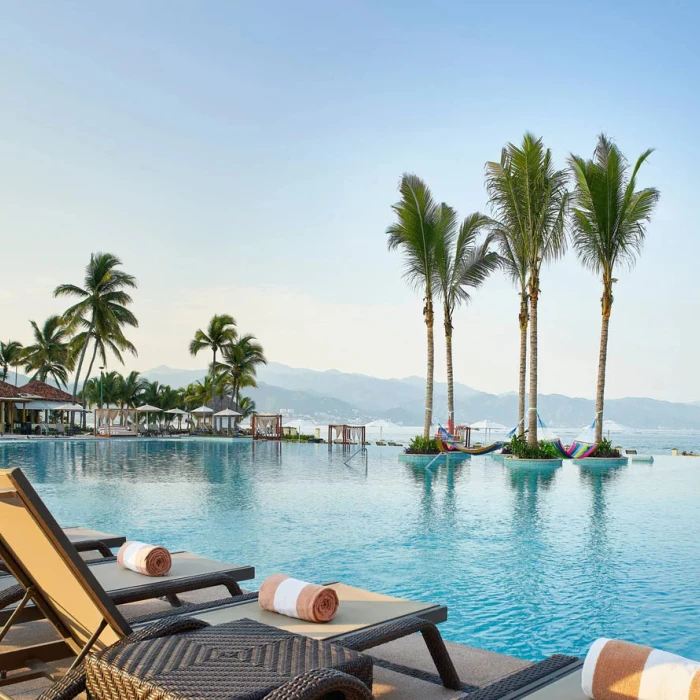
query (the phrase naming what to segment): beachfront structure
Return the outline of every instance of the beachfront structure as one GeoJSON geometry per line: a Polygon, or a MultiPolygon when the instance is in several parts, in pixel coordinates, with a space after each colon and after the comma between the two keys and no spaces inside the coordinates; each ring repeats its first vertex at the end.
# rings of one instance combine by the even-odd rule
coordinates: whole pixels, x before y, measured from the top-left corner
{"type": "Polygon", "coordinates": [[[251,418],[251,428],[253,439],[279,439],[282,435],[282,414],[268,414],[254,413],[251,418]]]}
{"type": "Polygon", "coordinates": [[[138,423],[138,414],[136,409],[126,408],[98,408],[94,410],[94,435],[100,437],[131,437],[137,435],[136,427],[138,423]]]}
{"type": "Polygon", "coordinates": [[[333,424],[328,426],[328,445],[335,444],[349,445],[354,444],[364,445],[366,441],[366,427],[363,425],[333,424]]]}
{"type": "Polygon", "coordinates": [[[66,392],[39,380],[33,380],[19,388],[4,382],[0,382],[0,432],[16,432],[27,433],[51,429],[55,429],[57,425],[63,423],[66,412],[61,408],[72,401],[72,396],[66,392]]]}

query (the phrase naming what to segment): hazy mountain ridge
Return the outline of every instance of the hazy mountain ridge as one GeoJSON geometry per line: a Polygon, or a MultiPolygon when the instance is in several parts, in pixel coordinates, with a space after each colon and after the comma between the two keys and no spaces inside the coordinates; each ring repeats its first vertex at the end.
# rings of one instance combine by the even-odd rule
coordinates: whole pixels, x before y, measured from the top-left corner
{"type": "MultiPolygon", "coordinates": [[[[335,370],[322,371],[293,368],[275,362],[258,369],[259,388],[245,390],[256,402],[259,411],[265,412],[291,408],[296,414],[311,416],[320,422],[333,421],[361,422],[378,418],[385,418],[408,425],[422,425],[423,419],[425,380],[419,377],[400,379],[382,379],[365,375],[345,373],[335,370]]],[[[652,429],[661,427],[675,429],[700,429],[700,403],[677,403],[641,397],[606,400],[606,417],[631,428],[652,429]]],[[[455,411],[459,421],[472,422],[486,418],[512,426],[517,419],[517,394],[513,392],[497,395],[478,391],[462,384],[455,384],[455,411]]],[[[591,422],[595,412],[594,400],[552,394],[538,396],[540,415],[547,424],[576,428],[591,422]]],[[[161,366],[143,373],[146,378],[177,387],[202,379],[206,370],[180,370],[161,366]]],[[[446,387],[445,383],[435,383],[435,421],[445,421],[446,387]]]]}

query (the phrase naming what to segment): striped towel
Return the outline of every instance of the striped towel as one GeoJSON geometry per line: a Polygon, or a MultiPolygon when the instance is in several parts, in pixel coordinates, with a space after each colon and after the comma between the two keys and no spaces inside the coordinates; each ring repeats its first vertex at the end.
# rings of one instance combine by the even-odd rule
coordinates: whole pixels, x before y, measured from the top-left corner
{"type": "Polygon", "coordinates": [[[582,690],[586,696],[595,700],[700,700],[700,663],[666,652],[626,642],[602,638],[594,642],[585,659],[582,674],[582,690]]]}
{"type": "Polygon", "coordinates": [[[260,607],[269,611],[315,623],[329,622],[336,614],[339,604],[337,592],[332,588],[310,583],[289,577],[283,574],[274,574],[266,579],[260,587],[258,599],[260,607]]]}
{"type": "Polygon", "coordinates": [[[118,564],[122,567],[149,576],[157,577],[167,575],[171,569],[172,563],[171,555],[165,548],[138,541],[127,541],[120,548],[117,555],[118,564]]]}

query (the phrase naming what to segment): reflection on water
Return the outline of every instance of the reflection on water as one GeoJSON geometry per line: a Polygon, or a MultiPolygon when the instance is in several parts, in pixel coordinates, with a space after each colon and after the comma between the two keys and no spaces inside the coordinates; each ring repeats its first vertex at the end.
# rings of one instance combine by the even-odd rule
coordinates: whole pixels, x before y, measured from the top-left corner
{"type": "Polygon", "coordinates": [[[0,467],[22,466],[61,524],[89,526],[240,564],[256,565],[258,582],[278,570],[310,580],[342,580],[390,594],[448,604],[449,619],[442,629],[449,639],[534,660],[555,652],[581,654],[596,636],[619,636],[699,658],[695,592],[700,574],[700,540],[697,536],[696,513],[700,495],[700,471],[692,460],[659,458],[655,463],[600,470],[567,462],[560,468],[524,471],[485,457],[418,467],[397,462],[398,449],[372,447],[354,457],[336,446],[290,443],[182,439],[176,440],[25,441],[0,447],[0,467]]]}

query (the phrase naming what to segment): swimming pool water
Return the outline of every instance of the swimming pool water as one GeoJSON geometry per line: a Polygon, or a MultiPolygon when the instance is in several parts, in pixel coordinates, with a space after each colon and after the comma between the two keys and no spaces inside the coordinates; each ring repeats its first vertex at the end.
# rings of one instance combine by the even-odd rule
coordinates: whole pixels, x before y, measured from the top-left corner
{"type": "Polygon", "coordinates": [[[700,659],[697,588],[700,577],[700,540],[697,514],[700,501],[700,460],[660,457],[654,464],[632,463],[626,467],[595,471],[569,463],[550,472],[520,472],[488,457],[427,469],[398,463],[399,449],[370,447],[366,459],[359,455],[344,465],[349,453],[322,445],[184,439],[180,440],[32,441],[0,444],[0,467],[22,466],[61,524],[88,526],[257,568],[256,583],[277,570],[314,581],[340,580],[381,592],[449,605],[449,620],[440,627],[447,639],[533,660],[555,653],[582,654],[597,636],[612,636],[649,644],[700,659]]]}

